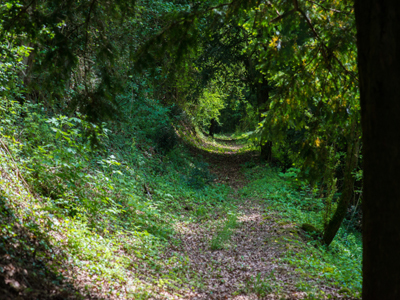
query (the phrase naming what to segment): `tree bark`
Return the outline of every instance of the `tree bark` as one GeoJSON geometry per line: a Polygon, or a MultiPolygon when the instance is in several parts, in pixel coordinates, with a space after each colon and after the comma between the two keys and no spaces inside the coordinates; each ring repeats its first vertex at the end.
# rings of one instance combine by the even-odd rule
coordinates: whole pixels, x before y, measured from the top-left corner
{"type": "Polygon", "coordinates": [[[266,144],[261,144],[261,150],[260,155],[261,159],[267,161],[267,162],[271,162],[272,158],[272,142],[270,141],[266,142],[264,143],[266,144]]]}
{"type": "MultiPolygon", "coordinates": [[[[264,77],[261,83],[260,81],[257,86],[257,103],[259,112],[258,117],[260,123],[262,119],[262,111],[266,111],[266,106],[269,102],[269,87],[268,82],[264,77]]],[[[261,137],[260,146],[260,155],[261,159],[267,161],[267,162],[271,162],[272,158],[272,143],[273,142],[264,140],[261,137]]],[[[262,73],[261,76],[263,76],[262,73]]]]}
{"type": "Polygon", "coordinates": [[[215,130],[215,126],[216,128],[217,123],[215,118],[212,118],[211,121],[209,129],[209,137],[210,135],[213,139],[214,138],[215,130]]]}
{"type": "Polygon", "coordinates": [[[360,84],[361,110],[363,137],[363,155],[364,169],[363,201],[362,206],[363,214],[363,300],[374,300],[378,299],[393,300],[400,300],[400,260],[399,256],[400,240],[400,6],[397,0],[355,0],[358,50],[358,65],[360,84]]]}
{"type": "Polygon", "coordinates": [[[325,244],[330,245],[337,233],[347,213],[348,208],[354,193],[354,187],[355,179],[352,174],[353,170],[357,167],[359,150],[360,140],[360,136],[358,128],[357,120],[354,120],[352,125],[351,132],[348,138],[347,143],[347,149],[345,166],[344,173],[344,184],[341,196],[336,210],[332,218],[327,225],[324,231],[323,239],[325,244]]]}

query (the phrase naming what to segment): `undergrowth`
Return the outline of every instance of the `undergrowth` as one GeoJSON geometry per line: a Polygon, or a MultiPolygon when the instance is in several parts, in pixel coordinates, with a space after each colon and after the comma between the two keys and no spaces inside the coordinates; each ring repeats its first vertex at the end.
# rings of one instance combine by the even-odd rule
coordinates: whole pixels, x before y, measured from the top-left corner
{"type": "MultiPolygon", "coordinates": [[[[147,299],[156,295],[165,298],[196,287],[204,289],[204,283],[190,268],[188,256],[166,250],[180,245],[173,225],[179,222],[207,223],[219,214],[219,220],[211,222],[216,230],[209,243],[210,250],[228,250],[231,238],[239,226],[238,215],[230,187],[215,183],[207,164],[191,155],[185,147],[177,142],[167,108],[158,107],[157,102],[147,100],[136,104],[135,109],[140,112],[141,118],[133,118],[119,124],[105,123],[99,126],[89,123],[83,115],[67,116],[55,112],[41,105],[27,102],[22,106],[17,102],[2,98],[0,102],[0,169],[1,173],[0,208],[0,245],[1,257],[0,264],[1,288],[7,291],[11,300],[17,295],[47,299],[54,293],[63,298],[111,297],[123,299],[147,299]],[[97,134],[94,142],[87,138],[87,132],[97,134]],[[157,138],[157,130],[163,133],[157,138]]],[[[271,218],[282,226],[292,223],[297,229],[281,237],[278,242],[288,248],[282,260],[276,263],[287,263],[293,266],[299,278],[296,288],[307,293],[310,299],[323,296],[313,283],[318,281],[335,287],[351,297],[358,297],[361,290],[361,243],[359,233],[344,226],[328,249],[299,229],[302,223],[310,223],[322,230],[324,216],[324,203],[308,185],[297,178],[296,170],[280,173],[274,169],[250,162],[243,166],[250,183],[238,192],[243,199],[260,199],[266,204],[265,219],[271,218]]],[[[280,286],[274,286],[274,273],[267,278],[251,277],[245,285],[244,293],[256,293],[260,298],[272,292],[280,293],[280,286]]],[[[203,147],[211,151],[225,151],[224,147],[209,140],[203,147]]],[[[190,143],[195,144],[195,137],[183,136],[190,143]]],[[[245,146],[239,151],[249,151],[252,146],[245,146]]]]}
{"type": "MultiPolygon", "coordinates": [[[[172,238],[174,234],[173,223],[179,220],[196,220],[207,217],[210,211],[225,202],[230,190],[224,185],[209,185],[213,178],[204,163],[194,158],[181,146],[168,141],[171,131],[153,141],[155,125],[149,134],[135,130],[140,127],[140,118],[135,126],[115,127],[111,124],[104,124],[100,127],[86,121],[84,116],[67,117],[56,113],[40,105],[27,102],[23,107],[16,101],[1,99],[0,122],[1,143],[0,147],[1,187],[1,229],[0,248],[4,256],[0,263],[11,298],[17,294],[45,299],[52,290],[59,289],[61,293],[71,293],[85,297],[89,294],[101,297],[108,295],[119,298],[145,299],[164,291],[173,292],[186,287],[187,283],[180,273],[186,262],[178,257],[161,260],[165,247],[180,241],[172,238]],[[18,273],[6,268],[7,264],[21,255],[40,263],[39,269],[43,274],[51,272],[59,283],[42,287],[42,291],[30,287],[23,275],[29,262],[22,263],[18,273]],[[93,145],[84,135],[88,132],[96,132],[97,139],[93,145]]],[[[158,121],[161,114],[168,121],[168,110],[155,110],[154,122],[158,121]]],[[[170,126],[167,121],[160,127],[163,132],[170,126]]],[[[27,273],[37,274],[39,270],[33,269],[27,273]]]]}
{"type": "Polygon", "coordinates": [[[238,226],[237,214],[233,211],[232,211],[228,213],[226,222],[223,225],[221,229],[217,230],[210,243],[210,249],[213,250],[220,250],[225,248],[229,246],[228,244],[230,238],[234,232],[234,231],[238,226]]]}
{"type": "Polygon", "coordinates": [[[332,244],[328,247],[324,246],[321,240],[316,239],[301,230],[301,224],[308,223],[313,225],[319,230],[323,231],[324,209],[324,199],[318,197],[316,193],[306,183],[296,179],[296,170],[290,170],[286,173],[281,173],[276,168],[256,166],[245,171],[251,183],[240,191],[243,198],[252,198],[261,199],[268,207],[263,218],[275,220],[280,225],[292,225],[297,230],[289,230],[289,235],[279,241],[282,245],[286,245],[287,250],[282,261],[290,264],[295,267],[295,273],[301,276],[296,287],[301,291],[305,291],[312,297],[325,297],[316,288],[315,281],[319,281],[338,288],[344,295],[359,298],[361,294],[362,282],[362,272],[361,268],[362,254],[362,248],[361,233],[353,231],[342,225],[332,244]]]}

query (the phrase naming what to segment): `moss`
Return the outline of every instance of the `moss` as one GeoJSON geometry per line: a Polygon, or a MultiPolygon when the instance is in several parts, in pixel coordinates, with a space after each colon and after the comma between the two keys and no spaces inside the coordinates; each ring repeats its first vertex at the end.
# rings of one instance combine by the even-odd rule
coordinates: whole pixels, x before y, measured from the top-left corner
{"type": "Polygon", "coordinates": [[[279,221],[278,224],[282,226],[290,224],[290,222],[288,221],[279,221]]]}
{"type": "Polygon", "coordinates": [[[346,288],[341,288],[338,292],[341,294],[351,294],[351,293],[350,289],[346,288]]]}
{"type": "Polygon", "coordinates": [[[310,224],[306,223],[305,223],[303,224],[302,224],[301,228],[305,231],[311,233],[320,233],[320,230],[319,230],[314,226],[310,224]]]}
{"type": "Polygon", "coordinates": [[[302,229],[309,234],[312,238],[317,239],[322,237],[322,232],[314,226],[310,224],[306,223],[304,223],[303,225],[302,223],[301,229],[302,229]]]}

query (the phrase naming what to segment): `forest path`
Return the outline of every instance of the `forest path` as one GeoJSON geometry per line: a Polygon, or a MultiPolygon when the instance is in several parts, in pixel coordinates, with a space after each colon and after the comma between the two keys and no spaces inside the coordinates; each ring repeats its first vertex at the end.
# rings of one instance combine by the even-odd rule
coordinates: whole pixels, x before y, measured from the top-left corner
{"type": "Polygon", "coordinates": [[[216,182],[226,184],[232,188],[232,192],[229,198],[236,207],[234,211],[221,211],[217,208],[213,211],[208,213],[206,218],[201,219],[197,222],[185,222],[177,223],[175,228],[182,243],[178,246],[169,250],[168,256],[179,255],[185,257],[187,269],[183,274],[190,283],[191,290],[182,290],[180,295],[172,299],[233,299],[237,300],[264,299],[303,299],[307,294],[296,290],[295,283],[297,282],[293,267],[281,262],[280,258],[289,246],[278,242],[286,235],[291,235],[290,231],[296,230],[292,224],[278,225],[278,215],[268,214],[268,208],[265,202],[250,198],[240,197],[240,191],[248,182],[242,168],[246,164],[254,164],[260,161],[256,152],[246,152],[237,154],[233,151],[229,153],[218,153],[192,148],[193,155],[201,155],[208,164],[211,172],[217,177],[216,182]]]}
{"type": "MultiPolygon", "coordinates": [[[[215,182],[228,185],[236,191],[246,185],[248,181],[242,171],[243,166],[247,164],[254,164],[259,161],[259,155],[257,151],[237,152],[245,146],[243,145],[230,144],[232,145],[223,145],[222,148],[227,151],[223,153],[214,151],[208,151],[191,146],[190,150],[193,156],[200,157],[206,162],[208,163],[210,172],[216,176],[215,182]]],[[[207,142],[203,145],[207,146],[207,142]]],[[[221,147],[220,143],[218,146],[221,147]]]]}

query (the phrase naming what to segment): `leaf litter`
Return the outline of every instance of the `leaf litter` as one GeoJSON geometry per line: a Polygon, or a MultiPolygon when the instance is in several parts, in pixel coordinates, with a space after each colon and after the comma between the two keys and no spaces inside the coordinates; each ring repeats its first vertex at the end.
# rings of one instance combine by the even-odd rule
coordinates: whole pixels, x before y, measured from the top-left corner
{"type": "MultiPolygon", "coordinates": [[[[268,209],[264,202],[251,198],[243,199],[239,197],[239,190],[249,182],[242,171],[243,165],[257,159],[256,153],[251,151],[235,154],[239,147],[233,145],[224,145],[225,153],[211,152],[193,148],[194,155],[201,155],[209,164],[210,170],[216,177],[216,183],[229,185],[232,189],[231,199],[237,206],[237,214],[234,221],[235,226],[223,226],[229,223],[229,216],[216,210],[210,213],[209,217],[195,222],[176,222],[175,227],[176,235],[174,239],[180,243],[173,243],[161,251],[158,259],[163,266],[157,271],[152,270],[150,263],[131,255],[132,269],[126,275],[124,287],[115,283],[96,281],[96,276],[92,276],[77,266],[70,265],[67,255],[56,264],[62,264],[64,279],[58,279],[60,283],[52,284],[47,280],[32,276],[42,266],[36,267],[37,258],[26,255],[24,259],[30,261],[25,269],[8,255],[2,252],[1,261],[3,282],[0,287],[6,299],[12,299],[21,288],[25,288],[29,297],[17,297],[22,300],[41,295],[42,298],[69,299],[187,299],[195,300],[212,299],[250,300],[255,299],[305,299],[309,296],[296,287],[299,277],[293,266],[281,261],[283,254],[289,249],[296,251],[296,245],[284,240],[291,230],[295,230],[292,224],[279,224],[279,215],[272,212],[265,219],[265,213],[268,209]],[[167,275],[174,273],[178,276],[174,289],[168,282],[167,275]],[[223,232],[225,236],[218,241],[214,238],[223,232]],[[212,247],[213,240],[218,242],[216,246],[212,247]],[[9,291],[10,286],[13,291],[13,296],[9,291]],[[114,292],[108,293],[112,287],[114,292]],[[159,282],[157,287],[154,282],[159,282]]],[[[309,282],[314,285],[320,285],[320,290],[333,299],[350,299],[338,293],[337,289],[325,286],[310,277],[309,282]]],[[[48,259],[50,265],[54,263],[48,259]]]]}
{"type": "MultiPolygon", "coordinates": [[[[247,181],[241,169],[244,163],[258,158],[254,152],[233,155],[229,153],[213,153],[192,149],[195,155],[202,155],[205,160],[209,162],[212,173],[217,174],[217,182],[229,184],[233,190],[232,199],[238,203],[238,227],[233,229],[232,235],[227,243],[220,249],[214,250],[210,247],[210,243],[217,232],[218,225],[216,221],[226,221],[226,216],[222,220],[218,220],[218,213],[214,214],[214,219],[199,223],[180,222],[175,225],[177,234],[176,238],[181,241],[180,246],[168,249],[164,254],[166,258],[178,255],[182,257],[187,257],[187,271],[185,275],[193,284],[187,289],[182,289],[178,295],[170,295],[169,299],[189,299],[193,300],[216,299],[248,300],[257,299],[307,299],[308,294],[298,289],[296,285],[299,279],[294,267],[280,260],[287,249],[296,250],[296,245],[286,241],[285,236],[293,237],[290,232],[298,230],[293,224],[286,224],[278,225],[278,218],[265,218],[265,213],[268,209],[267,205],[253,198],[239,199],[238,190],[246,185],[247,181]]],[[[314,285],[320,285],[319,289],[332,299],[351,299],[339,294],[337,288],[328,287],[310,278],[309,282],[314,285]]]]}

